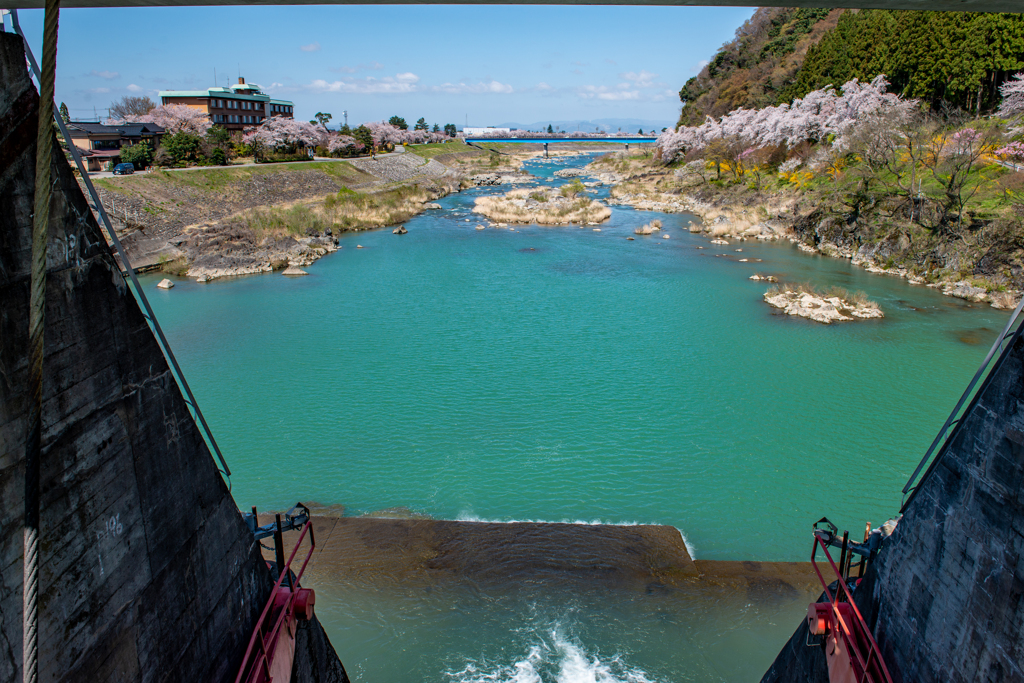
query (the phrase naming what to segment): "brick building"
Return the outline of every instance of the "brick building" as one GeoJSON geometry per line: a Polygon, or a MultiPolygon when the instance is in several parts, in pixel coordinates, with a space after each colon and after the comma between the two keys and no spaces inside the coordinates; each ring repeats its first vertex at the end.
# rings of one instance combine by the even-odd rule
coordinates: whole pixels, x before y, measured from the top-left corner
{"type": "Polygon", "coordinates": [[[213,87],[206,90],[192,91],[160,91],[161,104],[184,104],[201,110],[208,114],[213,122],[230,130],[241,130],[246,127],[259,124],[268,117],[293,118],[293,105],[292,101],[273,99],[264,93],[258,85],[245,83],[245,79],[240,77],[238,84],[227,87],[213,87]]]}

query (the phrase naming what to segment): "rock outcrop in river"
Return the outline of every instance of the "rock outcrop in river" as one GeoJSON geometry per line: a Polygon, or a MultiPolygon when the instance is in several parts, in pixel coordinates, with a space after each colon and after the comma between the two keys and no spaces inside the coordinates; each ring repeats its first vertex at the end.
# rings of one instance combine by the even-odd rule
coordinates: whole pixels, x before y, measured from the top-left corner
{"type": "Polygon", "coordinates": [[[771,306],[781,309],[788,315],[803,317],[825,324],[836,322],[852,321],[856,319],[883,318],[884,314],[876,303],[870,301],[861,295],[851,296],[844,292],[840,293],[834,292],[822,294],[805,287],[783,286],[770,288],[764,295],[764,300],[771,306]]]}
{"type": "Polygon", "coordinates": [[[483,215],[494,222],[513,223],[535,223],[541,225],[597,224],[610,218],[611,210],[600,202],[575,194],[574,190],[563,187],[559,190],[548,188],[514,190],[503,196],[481,197],[476,199],[473,211],[483,215]]]}

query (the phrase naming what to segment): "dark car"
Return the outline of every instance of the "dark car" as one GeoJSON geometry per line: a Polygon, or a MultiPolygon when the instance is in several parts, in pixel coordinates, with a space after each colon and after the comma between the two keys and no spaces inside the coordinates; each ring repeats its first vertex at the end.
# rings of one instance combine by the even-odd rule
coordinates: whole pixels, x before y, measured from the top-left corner
{"type": "Polygon", "coordinates": [[[131,163],[122,163],[116,165],[113,170],[113,175],[124,175],[133,174],[135,171],[134,165],[131,163]]]}

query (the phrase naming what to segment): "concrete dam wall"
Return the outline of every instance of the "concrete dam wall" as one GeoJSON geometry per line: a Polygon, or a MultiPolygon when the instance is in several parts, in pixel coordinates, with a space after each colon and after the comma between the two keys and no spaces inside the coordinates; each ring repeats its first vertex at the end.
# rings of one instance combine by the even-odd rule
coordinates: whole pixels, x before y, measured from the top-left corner
{"type": "MultiPolygon", "coordinates": [[[[1024,336],[1005,349],[1002,364],[990,375],[916,491],[894,533],[886,540],[854,598],[873,632],[895,683],[925,682],[1024,681],[1020,663],[1024,650],[1024,482],[1024,336]]],[[[829,681],[822,647],[807,647],[807,624],[803,622],[762,681],[829,681]]]]}
{"type": "MultiPolygon", "coordinates": [[[[148,325],[123,278],[58,145],[51,163],[54,186],[48,235],[41,481],[40,681],[233,681],[256,621],[274,584],[271,574],[216,467],[148,325]]],[[[27,426],[29,270],[38,96],[27,74],[23,42],[17,35],[0,33],[0,484],[0,682],[21,680],[24,457],[27,426]]],[[[297,681],[347,681],[333,648],[314,619],[302,628],[296,653],[297,681]]]]}

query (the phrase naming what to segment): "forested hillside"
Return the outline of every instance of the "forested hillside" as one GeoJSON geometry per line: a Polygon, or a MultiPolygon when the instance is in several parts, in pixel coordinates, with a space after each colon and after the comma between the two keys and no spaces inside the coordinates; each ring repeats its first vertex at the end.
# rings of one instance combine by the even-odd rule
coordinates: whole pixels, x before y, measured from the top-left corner
{"type": "Polygon", "coordinates": [[[1024,69],[1024,15],[1014,14],[865,10],[844,12],[835,28],[824,35],[818,43],[810,48],[792,86],[784,91],[781,101],[788,101],[829,84],[839,85],[851,79],[870,80],[881,73],[887,75],[891,92],[927,101],[935,110],[946,104],[977,114],[994,109],[999,104],[999,87],[1013,74],[1024,69]]]}
{"type": "Polygon", "coordinates": [[[829,84],[839,85],[855,78],[868,82],[879,74],[887,74],[891,92],[924,100],[937,110],[947,105],[980,114],[998,106],[999,88],[1013,73],[1024,69],[1024,15],[876,10],[827,10],[760,8],[736,33],[736,38],[719,50],[698,76],[690,79],[679,92],[683,105],[679,125],[696,125],[709,115],[717,117],[739,107],[756,108],[790,101],[829,84]]]}
{"type": "Polygon", "coordinates": [[[820,40],[825,33],[835,27],[844,10],[776,8],[760,8],[736,32],[736,38],[722,47],[697,76],[688,80],[679,93],[684,104],[679,125],[700,125],[708,115],[717,117],[737,108],[757,108],[776,104],[790,86],[804,61],[808,48],[820,40]]]}

